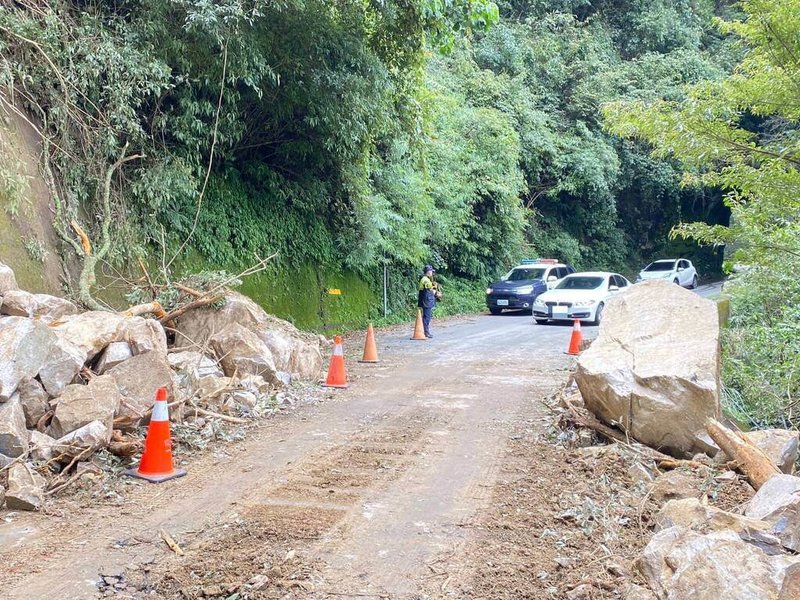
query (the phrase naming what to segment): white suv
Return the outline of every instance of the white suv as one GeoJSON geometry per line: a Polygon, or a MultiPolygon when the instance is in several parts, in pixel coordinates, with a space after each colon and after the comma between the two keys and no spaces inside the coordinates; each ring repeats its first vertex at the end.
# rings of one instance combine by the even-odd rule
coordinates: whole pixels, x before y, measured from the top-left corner
{"type": "Polygon", "coordinates": [[[660,279],[669,280],[674,283],[690,289],[696,288],[698,283],[698,276],[695,268],[689,260],[685,259],[663,259],[652,262],[639,273],[636,282],[654,279],[660,279]]]}

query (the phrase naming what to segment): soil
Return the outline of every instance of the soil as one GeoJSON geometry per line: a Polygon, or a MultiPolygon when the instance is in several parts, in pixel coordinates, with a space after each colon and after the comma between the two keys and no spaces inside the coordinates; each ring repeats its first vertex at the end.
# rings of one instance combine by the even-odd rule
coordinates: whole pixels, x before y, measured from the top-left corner
{"type": "MultiPolygon", "coordinates": [[[[527,317],[486,317],[438,322],[433,342],[411,342],[406,331],[379,331],[380,365],[358,365],[359,344],[347,347],[351,389],[320,392],[317,401],[263,422],[242,440],[216,443],[200,454],[183,458],[188,476],[157,486],[130,479],[101,479],[82,496],[52,500],[45,514],[3,514],[5,525],[0,524],[0,594],[5,598],[97,598],[374,598],[618,598],[636,576],[631,563],[650,537],[658,500],[637,465],[640,456],[621,445],[575,448],[585,437],[555,429],[551,397],[565,384],[574,359],[564,354],[572,327],[536,327],[527,317]],[[166,533],[179,544],[182,556],[172,551],[163,540],[166,533]]],[[[732,505],[746,500],[748,488],[705,468],[681,472],[688,493],[707,494],[713,503],[732,505]]]]}

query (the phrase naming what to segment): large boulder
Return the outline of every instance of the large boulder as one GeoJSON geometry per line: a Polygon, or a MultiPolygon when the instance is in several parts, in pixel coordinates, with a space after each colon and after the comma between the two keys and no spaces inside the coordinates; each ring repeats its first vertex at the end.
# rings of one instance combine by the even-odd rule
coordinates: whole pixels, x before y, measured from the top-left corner
{"type": "Polygon", "coordinates": [[[58,399],[49,432],[52,437],[59,438],[93,421],[98,420],[105,424],[109,431],[113,428],[113,418],[120,406],[121,394],[114,377],[108,375],[94,377],[87,385],[74,384],[67,386],[62,394],[58,399]]]}
{"type": "Polygon", "coordinates": [[[121,396],[121,400],[115,416],[125,418],[125,425],[134,426],[139,424],[154,406],[156,390],[161,387],[167,388],[169,398],[173,397],[175,391],[173,386],[172,373],[166,356],[158,352],[149,352],[132,357],[110,369],[104,377],[113,378],[121,396]]]}
{"type": "Polygon", "coordinates": [[[715,303],[673,284],[661,281],[647,281],[633,286],[608,303],[598,337],[580,357],[575,378],[587,407],[605,422],[618,425],[637,441],[679,456],[690,456],[710,449],[701,437],[708,417],[720,418],[719,398],[720,390],[719,328],[715,303]]]}
{"type": "Polygon", "coordinates": [[[20,383],[18,388],[19,398],[25,417],[26,425],[29,429],[35,427],[41,418],[46,412],[50,410],[48,395],[41,384],[35,379],[30,379],[20,383]]]}
{"type": "Polygon", "coordinates": [[[0,402],[6,402],[16,390],[21,381],[35,377],[46,361],[54,343],[54,336],[44,323],[21,317],[5,317],[0,319],[0,402]]]}
{"type": "Polygon", "coordinates": [[[13,270],[4,263],[0,263],[0,296],[3,296],[10,291],[17,290],[18,287],[13,270]]]}
{"type": "Polygon", "coordinates": [[[722,599],[751,600],[763,600],[780,597],[790,569],[800,562],[800,558],[786,555],[768,555],[756,547],[744,541],[733,531],[725,530],[702,534],[676,525],[658,532],[650,541],[637,562],[637,567],[652,590],[660,600],[718,600],[722,599]]]}
{"type": "Polygon", "coordinates": [[[24,412],[18,395],[16,395],[7,402],[0,406],[0,454],[10,457],[17,457],[23,454],[27,450],[29,442],[29,433],[26,428],[26,422],[24,412]]]}
{"type": "Polygon", "coordinates": [[[133,353],[130,345],[126,342],[111,342],[101,354],[95,369],[98,374],[102,374],[129,359],[133,357],[133,353]]]}
{"type": "Polygon", "coordinates": [[[46,481],[30,464],[18,463],[9,468],[8,487],[6,494],[6,505],[9,510],[24,510],[29,511],[38,510],[43,503],[46,481]]]}
{"type": "Polygon", "coordinates": [[[761,487],[750,501],[745,511],[747,517],[763,520],[771,523],[773,533],[778,536],[784,546],[796,552],[800,552],[800,478],[785,474],[774,476],[768,480],[761,487]]]}
{"type": "Polygon", "coordinates": [[[323,365],[319,337],[302,332],[291,324],[268,314],[252,300],[241,294],[234,292],[228,292],[225,303],[221,308],[203,307],[186,313],[179,318],[176,325],[178,333],[176,345],[187,349],[208,344],[211,339],[233,324],[237,324],[241,327],[255,334],[270,352],[270,361],[277,372],[285,372],[301,379],[312,380],[317,378],[323,365]]]}
{"type": "Polygon", "coordinates": [[[85,356],[82,350],[64,338],[54,335],[52,344],[45,363],[38,373],[38,377],[49,396],[54,398],[62,393],[66,386],[73,382],[78,374],[84,366],[85,356]]]}
{"type": "Polygon", "coordinates": [[[76,314],[78,310],[77,306],[68,300],[45,294],[35,294],[20,290],[13,290],[5,293],[0,308],[0,314],[11,316],[18,316],[41,319],[48,322],[57,320],[67,315],[76,314]]]}
{"type": "Polygon", "coordinates": [[[226,376],[231,377],[243,377],[247,375],[259,375],[270,381],[278,382],[277,370],[270,350],[266,343],[252,331],[237,323],[231,323],[211,338],[210,343],[218,358],[226,376]]]}

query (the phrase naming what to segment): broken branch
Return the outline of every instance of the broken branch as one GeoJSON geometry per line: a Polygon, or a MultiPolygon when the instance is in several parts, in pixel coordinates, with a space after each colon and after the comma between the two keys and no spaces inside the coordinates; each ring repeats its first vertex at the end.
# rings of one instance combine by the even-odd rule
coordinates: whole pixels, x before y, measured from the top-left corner
{"type": "Polygon", "coordinates": [[[739,432],[733,431],[714,419],[709,419],[706,423],[706,429],[711,437],[725,454],[736,462],[739,470],[745,475],[756,491],[768,480],[774,476],[780,474],[780,471],[767,455],[739,432]]]}

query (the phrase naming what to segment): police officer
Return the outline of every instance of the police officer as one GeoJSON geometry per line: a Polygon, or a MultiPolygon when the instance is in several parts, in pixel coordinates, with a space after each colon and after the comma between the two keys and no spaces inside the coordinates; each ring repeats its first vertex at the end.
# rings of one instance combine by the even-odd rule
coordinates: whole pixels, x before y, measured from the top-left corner
{"type": "Polygon", "coordinates": [[[436,305],[437,298],[441,295],[436,284],[433,280],[434,268],[430,265],[426,265],[423,270],[423,275],[419,282],[418,293],[418,307],[422,309],[422,317],[425,335],[428,339],[433,337],[430,331],[430,325],[433,309],[436,305]]]}

